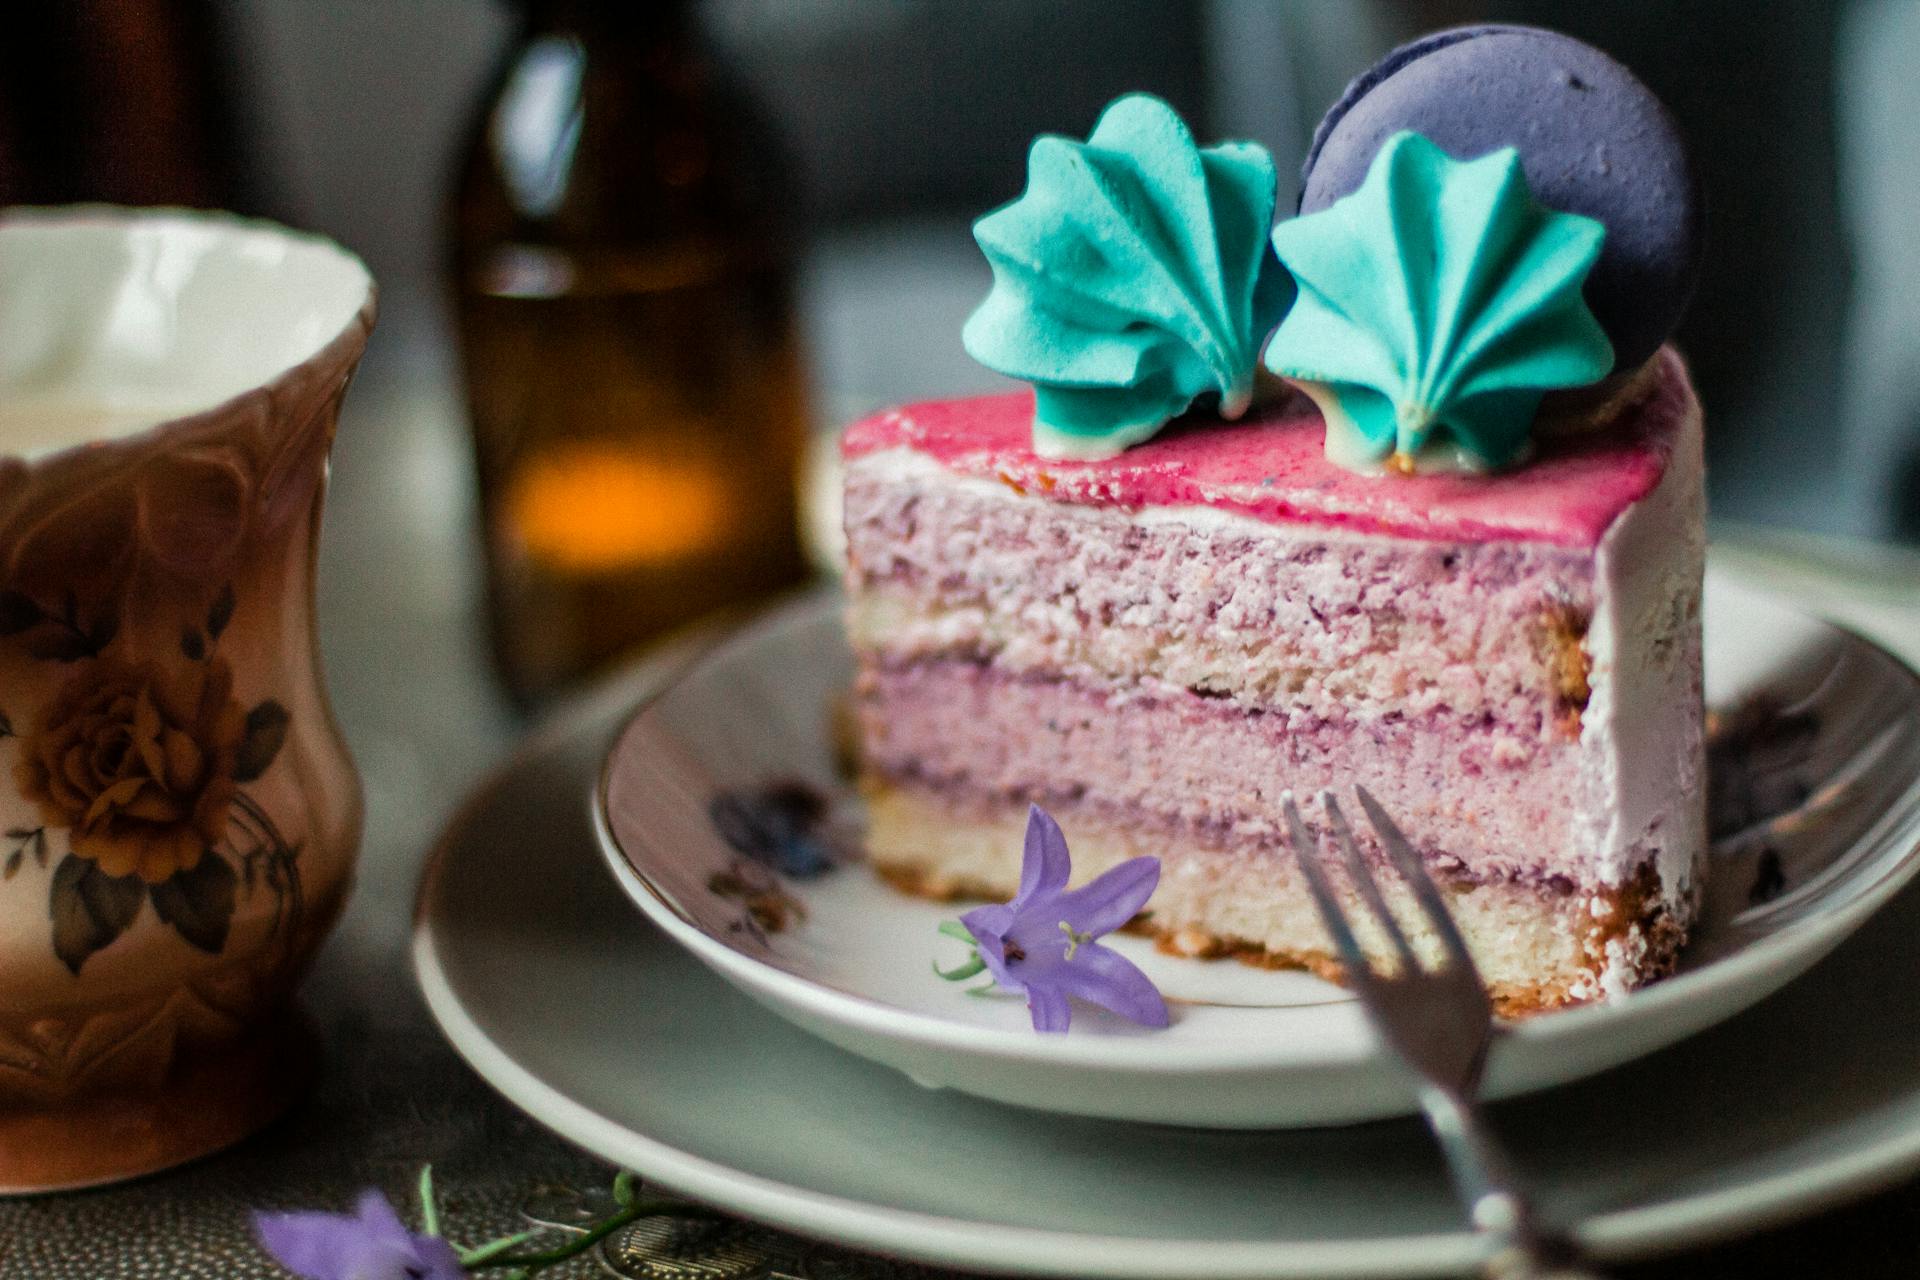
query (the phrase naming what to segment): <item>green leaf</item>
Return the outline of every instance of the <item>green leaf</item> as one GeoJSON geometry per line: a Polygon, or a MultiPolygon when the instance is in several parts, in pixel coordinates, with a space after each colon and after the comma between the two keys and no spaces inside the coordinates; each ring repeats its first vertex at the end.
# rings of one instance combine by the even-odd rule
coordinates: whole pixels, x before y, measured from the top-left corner
{"type": "Polygon", "coordinates": [[[151,889],[153,905],[161,919],[174,927],[188,943],[204,951],[218,955],[225,946],[235,906],[237,875],[225,859],[209,849],[193,868],[181,872],[151,889]]]}
{"type": "Polygon", "coordinates": [[[976,941],[975,937],[961,921],[942,921],[938,927],[938,932],[944,936],[956,939],[969,945],[974,945],[976,941]]]}
{"type": "Polygon", "coordinates": [[[229,583],[223,586],[210,607],[206,622],[206,632],[216,640],[220,637],[232,619],[237,603],[233,586],[229,583]]]}
{"type": "Polygon", "coordinates": [[[37,660],[69,663],[95,656],[97,649],[85,634],[77,630],[61,629],[46,631],[27,640],[27,652],[37,660]]]}
{"type": "Polygon", "coordinates": [[[612,1196],[617,1206],[623,1209],[631,1207],[636,1198],[636,1175],[630,1170],[622,1169],[617,1172],[612,1185],[612,1196]]]}
{"type": "Polygon", "coordinates": [[[45,612],[32,599],[20,591],[9,589],[0,592],[0,636],[18,634],[42,620],[45,612]]]}
{"type": "Polygon", "coordinates": [[[241,782],[255,781],[266,772],[284,745],[290,722],[290,714],[279,702],[269,699],[254,707],[247,715],[244,734],[235,767],[235,778],[241,782]]]}
{"type": "Polygon", "coordinates": [[[68,854],[55,869],[48,908],[53,925],[53,947],[58,958],[77,976],[85,960],[118,938],[131,925],[148,890],[137,876],[115,878],[104,874],[94,861],[68,854]]]}
{"type": "Polygon", "coordinates": [[[96,654],[107,648],[118,634],[119,620],[111,614],[105,614],[95,620],[88,632],[88,643],[96,654]]]}

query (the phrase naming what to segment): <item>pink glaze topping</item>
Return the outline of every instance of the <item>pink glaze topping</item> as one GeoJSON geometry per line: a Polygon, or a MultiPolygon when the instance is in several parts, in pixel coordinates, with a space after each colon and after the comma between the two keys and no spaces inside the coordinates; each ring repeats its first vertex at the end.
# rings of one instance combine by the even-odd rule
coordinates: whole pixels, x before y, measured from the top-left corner
{"type": "Polygon", "coordinates": [[[1024,392],[914,404],[883,412],[849,426],[841,447],[847,460],[897,448],[909,448],[958,474],[999,480],[1020,491],[1064,503],[1131,508],[1201,506],[1265,521],[1441,541],[1524,541],[1592,548],[1621,513],[1652,491],[1664,473],[1678,429],[1695,407],[1692,390],[1679,357],[1663,350],[1655,388],[1645,401],[1605,429],[1541,442],[1534,457],[1521,467],[1488,475],[1359,476],[1323,457],[1324,426],[1317,411],[1300,398],[1237,423],[1181,423],[1112,459],[1079,461],[1042,458],[1031,452],[1032,393],[1024,392]]]}

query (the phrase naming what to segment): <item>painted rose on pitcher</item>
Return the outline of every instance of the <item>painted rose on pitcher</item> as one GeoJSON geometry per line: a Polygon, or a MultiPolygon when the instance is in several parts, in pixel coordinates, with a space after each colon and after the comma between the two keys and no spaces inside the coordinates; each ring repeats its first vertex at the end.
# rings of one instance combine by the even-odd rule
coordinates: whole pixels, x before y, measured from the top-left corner
{"type": "Polygon", "coordinates": [[[32,658],[65,664],[72,670],[29,724],[3,726],[21,740],[14,781],[39,812],[43,826],[10,830],[4,877],[12,880],[30,853],[42,865],[48,860],[49,832],[65,832],[66,855],[53,870],[50,892],[54,952],[73,972],[126,931],[145,902],[188,943],[211,953],[223,950],[238,896],[263,878],[280,902],[279,920],[291,920],[301,902],[296,848],[288,845],[267,813],[242,790],[269,769],[285,740],[290,717],[272,698],[247,709],[235,696],[233,669],[216,649],[238,605],[231,587],[224,587],[179,633],[177,651],[157,658],[124,656],[112,648],[121,628],[110,610],[89,627],[71,596],[61,612],[51,612],[17,588],[0,589],[0,634],[25,638],[32,658]]]}
{"type": "Polygon", "coordinates": [[[227,662],[217,659],[166,672],[153,663],[100,658],[81,665],[43,712],[38,730],[24,743],[25,757],[16,770],[20,790],[38,804],[47,823],[69,828],[71,853],[94,862],[109,877],[137,876],[151,886],[195,867],[205,852],[226,835],[247,714],[232,697],[232,674],[227,662]]]}

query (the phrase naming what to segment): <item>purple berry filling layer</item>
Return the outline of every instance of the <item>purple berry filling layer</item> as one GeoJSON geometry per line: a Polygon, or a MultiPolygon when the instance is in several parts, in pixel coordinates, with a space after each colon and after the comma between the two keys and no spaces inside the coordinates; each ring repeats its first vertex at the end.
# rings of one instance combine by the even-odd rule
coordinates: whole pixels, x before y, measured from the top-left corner
{"type": "Polygon", "coordinates": [[[1176,689],[1155,694],[1003,672],[980,664],[944,661],[866,671],[860,689],[866,766],[890,781],[943,791],[957,803],[1072,800],[1113,818],[1198,834],[1215,847],[1282,845],[1280,794],[1289,789],[1304,796],[1360,777],[1440,871],[1466,879],[1589,880],[1593,861],[1570,823],[1583,785],[1578,746],[1551,729],[1436,713],[1365,723],[1243,708],[1176,689]]]}

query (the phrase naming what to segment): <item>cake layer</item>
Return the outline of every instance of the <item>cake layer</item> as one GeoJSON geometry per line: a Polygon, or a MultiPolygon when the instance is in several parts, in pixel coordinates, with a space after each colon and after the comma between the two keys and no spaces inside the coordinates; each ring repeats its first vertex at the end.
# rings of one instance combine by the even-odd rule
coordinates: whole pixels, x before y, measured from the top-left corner
{"type": "MultiPolygon", "coordinates": [[[[1670,971],[1683,938],[1693,902],[1663,903],[1651,883],[1651,860],[1641,861],[1648,873],[1624,887],[1556,879],[1439,880],[1448,905],[1502,1014],[1515,1016],[1623,992],[1670,971]]],[[[1295,860],[1278,845],[1243,840],[1225,845],[1191,835],[1178,838],[1099,814],[1083,804],[1063,802],[1054,809],[1072,847],[1076,883],[1130,858],[1152,854],[1163,863],[1159,885],[1136,929],[1157,936],[1163,949],[1196,957],[1233,956],[1260,965],[1307,969],[1337,980],[1339,967],[1295,860]]],[[[1006,899],[1017,887],[1024,810],[1016,804],[956,804],[951,795],[874,783],[867,794],[877,869],[899,888],[927,897],[1006,899]]],[[[1437,958],[1438,947],[1396,880],[1384,875],[1380,881],[1418,953],[1437,958]]],[[[1369,953],[1384,958],[1392,954],[1364,907],[1336,868],[1335,883],[1369,953]]]]}
{"type": "Polygon", "coordinates": [[[1595,547],[1620,516],[1659,485],[1674,451],[1678,425],[1696,413],[1683,365],[1670,348],[1656,355],[1647,398],[1602,430],[1543,439],[1525,467],[1489,475],[1455,474],[1382,478],[1354,474],[1325,459],[1324,426],[1317,412],[1297,397],[1236,424],[1178,425],[1114,458],[1091,463],[1041,458],[1030,450],[1034,400],[1030,392],[904,406],[850,426],[841,449],[849,462],[888,451],[905,451],[934,462],[953,475],[993,480],[1064,503],[1130,509],[1194,507],[1280,524],[1449,542],[1530,542],[1581,548],[1595,547]]]}
{"type": "MultiPolygon", "coordinates": [[[[1165,834],[1203,832],[1257,843],[1278,841],[1285,827],[1279,804],[1283,790],[1302,795],[1363,780],[1431,863],[1474,878],[1594,876],[1599,864],[1572,821],[1585,798],[1578,745],[1536,724],[1516,726],[1439,714],[1358,725],[1350,721],[1251,711],[1175,688],[1159,692],[1092,686],[1069,679],[1011,675],[986,665],[950,661],[865,670],[858,685],[865,769],[884,779],[913,781],[1021,806],[1074,800],[1165,834]]],[[[1615,882],[1630,878],[1635,866],[1608,867],[1615,882]]]]}
{"type": "MultiPolygon", "coordinates": [[[[1703,845],[1698,608],[1702,545],[1699,417],[1676,359],[1665,355],[1660,386],[1632,428],[1664,460],[1658,484],[1620,513],[1593,548],[1511,539],[1455,542],[1345,532],[1320,524],[1255,519],[1206,506],[1123,508],[1061,485],[1042,491],[985,479],[936,455],[898,448],[853,453],[847,483],[851,639],[868,672],[868,744],[875,766],[901,776],[995,776],[995,786],[1034,795],[1100,791],[1108,804],[1139,803],[1210,822],[1279,830],[1274,809],[1232,805],[1235,793],[1362,783],[1388,797],[1432,853],[1496,875],[1535,865],[1625,884],[1656,830],[1663,893],[1684,893],[1703,845]],[[1219,794],[1182,796],[1179,772],[1140,770],[1128,760],[1192,754],[1186,768],[1217,768],[1219,794]],[[1070,755],[1032,724],[1101,720],[1108,742],[1070,755]],[[979,667],[1012,681],[1005,715],[969,705],[989,696],[979,667]],[[1048,742],[1022,755],[995,738],[1048,742]]],[[[999,408],[976,399],[942,411],[997,422],[999,408]]],[[[1131,454],[1095,466],[1123,492],[1131,454]]],[[[1637,472],[1640,456],[1619,443],[1623,468],[1637,472]]],[[[1532,467],[1503,478],[1524,489],[1532,467]]],[[[1402,477],[1366,481],[1393,490],[1402,477]]]]}
{"type": "Polygon", "coordinates": [[[1577,441],[1548,441],[1545,460],[1493,477],[1354,477],[1303,461],[1295,426],[1318,442],[1318,422],[1285,419],[1172,433],[1103,463],[1048,463],[1025,455],[1008,406],[992,398],[913,408],[855,429],[848,448],[849,631],[858,657],[862,771],[877,804],[868,848],[877,865],[924,889],[1010,894],[1025,803],[1038,800],[1065,823],[1080,867],[1084,841],[1202,867],[1154,909],[1154,929],[1198,947],[1320,967],[1327,959],[1285,835],[1280,796],[1365,785],[1395,817],[1503,967],[1487,976],[1519,1006],[1582,999],[1628,987],[1668,965],[1690,919],[1704,843],[1699,597],[1703,550],[1700,418],[1677,357],[1660,355],[1650,396],[1621,423],[1577,441]]]}
{"type": "Polygon", "coordinates": [[[1451,544],[1291,530],[1189,510],[1133,513],[1021,498],[995,483],[951,476],[928,460],[881,454],[849,468],[845,507],[850,559],[857,577],[847,625],[855,651],[890,662],[953,656],[991,659],[1006,670],[1166,683],[1259,706],[1325,716],[1487,715],[1513,726],[1553,719],[1576,736],[1587,683],[1582,642],[1592,608],[1593,553],[1528,543],[1451,544]]]}

